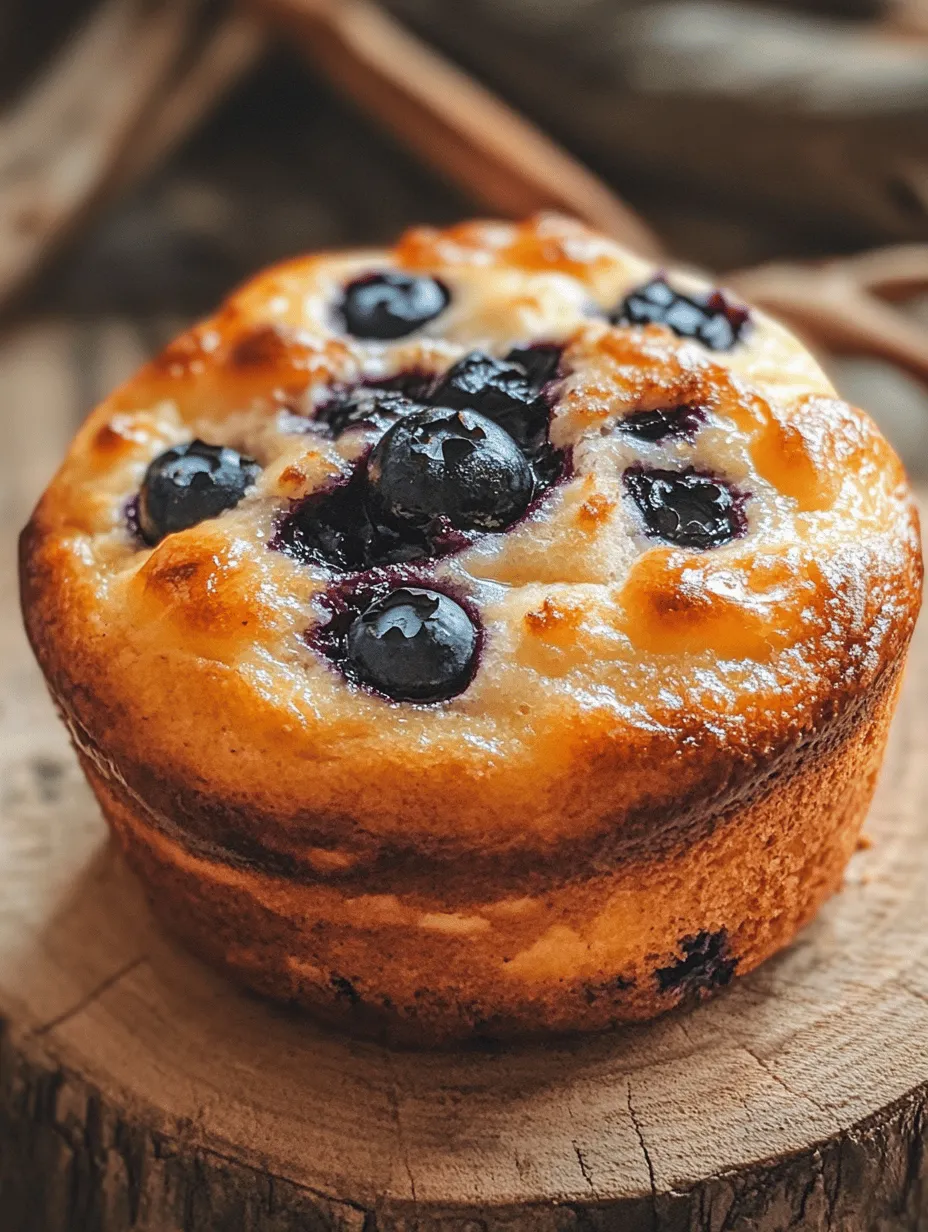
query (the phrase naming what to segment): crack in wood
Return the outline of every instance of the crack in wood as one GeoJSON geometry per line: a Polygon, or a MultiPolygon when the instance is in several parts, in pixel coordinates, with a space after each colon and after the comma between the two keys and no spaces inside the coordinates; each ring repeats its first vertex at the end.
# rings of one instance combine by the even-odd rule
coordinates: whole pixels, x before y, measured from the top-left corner
{"type": "Polygon", "coordinates": [[[581,1148],[578,1142],[574,1140],[572,1144],[581,1173],[591,1191],[595,1191],[594,1183],[586,1161],[581,1148]]]}
{"type": "Polygon", "coordinates": [[[809,1093],[795,1089],[764,1059],[747,1045],[742,1043],[741,1048],[778,1086],[792,1098],[807,1102],[830,1121],[836,1128],[840,1124],[835,1111],[822,1104],[813,1096],[809,1093]]]}
{"type": "MultiPolygon", "coordinates": [[[[571,1145],[584,1181],[591,1192],[596,1193],[596,1188],[592,1174],[579,1142],[577,1138],[571,1138],[571,1145]]],[[[577,1127],[572,1102],[568,1101],[565,1107],[567,1118],[570,1123],[572,1131],[577,1132],[577,1127]]]]}
{"type": "Polygon", "coordinates": [[[796,1227],[802,1227],[805,1222],[807,1214],[814,1196],[820,1185],[823,1196],[825,1189],[823,1162],[820,1155],[816,1151],[815,1160],[816,1166],[800,1197],[796,1227]]]}
{"type": "Polygon", "coordinates": [[[631,1079],[627,1079],[627,1107],[647,1168],[650,1182],[652,1217],[652,1232],[657,1232],[658,1224],[658,1194],[654,1167],[632,1099],[631,1079]]]}
{"type": "Polygon", "coordinates": [[[103,980],[69,1008],[28,1033],[26,1038],[41,1038],[60,1027],[86,1010],[100,999],[109,991],[148,960],[148,956],[143,954],[125,964],[115,972],[103,980]]]}

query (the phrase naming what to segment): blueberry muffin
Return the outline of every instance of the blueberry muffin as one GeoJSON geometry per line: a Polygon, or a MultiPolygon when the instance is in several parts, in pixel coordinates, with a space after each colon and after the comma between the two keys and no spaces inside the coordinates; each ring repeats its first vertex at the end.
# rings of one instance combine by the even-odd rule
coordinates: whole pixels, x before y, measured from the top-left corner
{"type": "Polygon", "coordinates": [[[920,597],[921,565],[917,519],[899,460],[868,418],[839,399],[813,358],[780,326],[695,277],[657,269],[576,223],[547,216],[520,225],[481,223],[408,232],[392,250],[312,255],[263,272],[91,414],[21,537],[22,597],[29,637],[102,810],[165,923],[200,954],[257,990],[360,1031],[414,1043],[592,1028],[646,1018],[725,986],[786,944],[839,886],[873,790],[920,597]]]}

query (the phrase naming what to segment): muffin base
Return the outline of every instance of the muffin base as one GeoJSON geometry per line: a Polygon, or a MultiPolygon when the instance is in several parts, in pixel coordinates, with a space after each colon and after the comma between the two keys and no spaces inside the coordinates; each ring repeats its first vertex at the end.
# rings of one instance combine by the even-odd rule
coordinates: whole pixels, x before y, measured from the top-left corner
{"type": "Polygon", "coordinates": [[[751,803],[718,818],[709,834],[664,857],[625,863],[553,886],[532,897],[501,899],[475,883],[472,904],[444,910],[440,895],[349,895],[336,882],[300,882],[195,854],[151,823],[141,802],[84,756],[83,767],[110,824],[166,926],[196,953],[262,994],[306,1008],[314,1016],[356,1033],[406,1045],[433,1046],[478,1037],[495,1039],[554,1032],[594,1031],[653,1017],[679,1004],[711,995],[785,946],[840,886],[875,787],[902,674],[898,669],[882,682],[866,709],[836,746],[820,739],[792,774],[771,780],[751,803]]]}

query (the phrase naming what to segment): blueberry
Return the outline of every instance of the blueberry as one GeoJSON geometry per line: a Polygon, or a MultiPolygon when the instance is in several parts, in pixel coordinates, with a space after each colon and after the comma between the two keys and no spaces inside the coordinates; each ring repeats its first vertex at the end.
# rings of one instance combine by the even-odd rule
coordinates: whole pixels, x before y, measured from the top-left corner
{"type": "Polygon", "coordinates": [[[448,305],[451,296],[445,286],[434,278],[390,271],[365,275],[346,286],[340,310],[345,329],[348,333],[360,338],[390,340],[408,335],[438,316],[448,305]]]}
{"type": "Polygon", "coordinates": [[[613,324],[626,325],[663,324],[680,337],[697,340],[710,349],[717,351],[731,350],[747,333],[749,314],[746,309],[730,304],[720,290],[689,296],[677,291],[661,276],[632,292],[609,318],[613,324]]]}
{"type": "Polygon", "coordinates": [[[618,427],[623,432],[643,440],[654,442],[670,437],[686,436],[694,432],[704,417],[704,409],[698,406],[683,405],[678,407],[654,409],[635,412],[619,422],[618,427]]]}
{"type": "Polygon", "coordinates": [[[316,421],[326,425],[333,437],[337,438],[350,429],[358,427],[375,428],[383,432],[398,419],[416,409],[418,404],[397,391],[371,386],[357,386],[319,408],[316,414],[316,421]]]}
{"type": "Polygon", "coordinates": [[[744,501],[726,483],[712,476],[691,470],[681,472],[635,467],[625,471],[625,485],[641,514],[649,533],[655,537],[682,547],[705,549],[721,546],[744,533],[746,526],[742,505],[744,501]]]}
{"type": "Polygon", "coordinates": [[[519,365],[524,369],[529,380],[535,387],[540,388],[555,377],[560,363],[562,348],[556,345],[543,343],[537,343],[530,346],[512,348],[505,357],[508,362],[519,365]]]}
{"type": "Polygon", "coordinates": [[[540,446],[547,434],[549,414],[541,389],[545,379],[537,380],[537,372],[531,376],[526,365],[509,359],[500,360],[481,352],[472,352],[461,359],[446,372],[433,391],[431,399],[436,405],[475,410],[496,422],[512,436],[523,450],[532,451],[540,446]]]}
{"type": "Polygon", "coordinates": [[[403,417],[381,438],[369,457],[367,471],[370,504],[376,518],[398,527],[424,528],[444,522],[459,530],[496,531],[513,524],[526,510],[533,496],[534,479],[531,467],[511,436],[491,420],[473,410],[431,406],[403,417]]]}
{"type": "Polygon", "coordinates": [[[146,543],[154,545],[169,534],[186,529],[235,506],[255,481],[260,471],[258,463],[230,448],[207,444],[198,440],[172,447],[154,459],[148,468],[139,493],[137,511],[138,528],[146,543]]]}
{"type": "Polygon", "coordinates": [[[446,595],[427,589],[408,587],[396,589],[355,618],[348,631],[346,644],[349,671],[364,683],[396,701],[437,702],[454,696],[465,689],[471,678],[476,657],[478,638],[474,624],[461,606],[446,595]]]}
{"type": "Polygon", "coordinates": [[[295,505],[279,524],[269,546],[285,552],[301,562],[330,566],[341,572],[353,572],[446,554],[468,542],[463,535],[444,534],[431,538],[414,527],[404,527],[402,532],[372,519],[368,510],[366,477],[362,466],[347,481],[314,493],[295,505]]]}
{"type": "Polygon", "coordinates": [[[655,969],[655,975],[660,992],[677,992],[684,998],[700,997],[710,989],[727,986],[733,978],[740,959],[731,955],[728,932],[725,928],[715,932],[704,931],[681,939],[679,944],[684,956],[673,960],[669,967],[655,969]]]}

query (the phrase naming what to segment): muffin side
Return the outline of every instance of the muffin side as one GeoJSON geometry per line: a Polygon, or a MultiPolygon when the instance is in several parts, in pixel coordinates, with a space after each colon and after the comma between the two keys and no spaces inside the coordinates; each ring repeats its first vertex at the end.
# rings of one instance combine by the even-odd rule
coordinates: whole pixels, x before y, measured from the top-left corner
{"type": "Polygon", "coordinates": [[[540,893],[500,896],[492,879],[473,883],[469,900],[449,903],[443,893],[357,893],[338,884],[307,884],[204,858],[149,825],[135,803],[82,758],[84,770],[132,868],[139,874],[164,925],[203,957],[263,995],[309,1009],[316,1017],[393,1044],[443,1046],[471,1038],[503,1038],[607,1029],[703,999],[750,971],[793,939],[840,886],[873,793],[898,692],[899,672],[892,672],[849,736],[772,784],[761,798],[718,819],[711,832],[673,853],[565,879],[540,893]]]}

